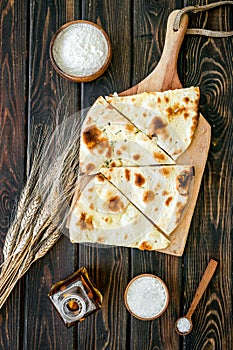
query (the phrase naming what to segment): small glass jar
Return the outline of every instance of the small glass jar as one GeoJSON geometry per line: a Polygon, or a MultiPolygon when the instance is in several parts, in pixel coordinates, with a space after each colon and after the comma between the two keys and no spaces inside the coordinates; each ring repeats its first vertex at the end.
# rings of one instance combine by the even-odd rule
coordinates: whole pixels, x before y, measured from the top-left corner
{"type": "Polygon", "coordinates": [[[50,299],[53,304],[67,327],[73,326],[76,322],[80,322],[84,320],[87,316],[100,309],[102,305],[102,296],[98,289],[94,285],[89,276],[86,268],[82,267],[77,271],[66,279],[57,283],[53,285],[48,295],[50,299]]]}

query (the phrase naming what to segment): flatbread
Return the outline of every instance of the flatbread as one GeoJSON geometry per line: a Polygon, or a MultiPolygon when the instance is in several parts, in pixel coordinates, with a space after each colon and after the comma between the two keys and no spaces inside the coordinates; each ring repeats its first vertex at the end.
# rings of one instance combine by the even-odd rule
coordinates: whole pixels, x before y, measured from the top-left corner
{"type": "Polygon", "coordinates": [[[182,89],[170,90],[163,92],[145,92],[140,94],[129,96],[116,96],[106,97],[107,101],[130,121],[139,129],[149,136],[158,140],[158,145],[162,148],[175,160],[188,148],[191,142],[197,126],[199,116],[198,111],[200,92],[198,87],[191,87],[182,89]]]}
{"type": "Polygon", "coordinates": [[[123,195],[132,203],[159,228],[168,235],[177,227],[181,220],[189,202],[193,177],[193,167],[189,165],[176,165],[172,166],[148,166],[136,168],[132,167],[101,169],[101,173],[115,186],[120,190],[123,195]]]}
{"type": "Polygon", "coordinates": [[[81,173],[94,174],[98,173],[101,167],[108,167],[130,165],[134,166],[143,165],[170,164],[174,164],[174,160],[170,157],[157,145],[157,141],[151,139],[137,128],[106,102],[103,97],[99,97],[89,111],[83,124],[81,132],[80,153],[80,169],[81,173]]]}
{"type": "Polygon", "coordinates": [[[176,165],[176,159],[190,146],[198,121],[199,88],[192,87],[185,89],[170,90],[164,92],[144,93],[133,96],[120,97],[116,96],[103,98],[99,97],[89,111],[81,129],[80,156],[80,179],[82,184],[73,201],[68,224],[71,242],[97,243],[106,246],[111,245],[130,247],[145,250],[164,250],[170,243],[168,237],[180,223],[188,207],[191,196],[193,182],[194,168],[190,165],[176,165]]]}
{"type": "Polygon", "coordinates": [[[83,176],[86,183],[74,205],[70,217],[69,225],[70,241],[78,243],[85,242],[138,248],[142,250],[153,250],[166,248],[170,242],[154,225],[111,184],[102,174],[92,176],[83,176]]]}

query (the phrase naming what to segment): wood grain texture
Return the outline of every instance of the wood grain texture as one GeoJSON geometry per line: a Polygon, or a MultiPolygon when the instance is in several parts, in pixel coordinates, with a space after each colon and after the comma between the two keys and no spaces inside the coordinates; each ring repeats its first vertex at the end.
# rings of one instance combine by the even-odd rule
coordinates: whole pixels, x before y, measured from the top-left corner
{"type": "Polygon", "coordinates": [[[132,56],[131,17],[132,9],[130,0],[116,2],[118,1],[104,0],[105,1],[95,0],[93,2],[83,2],[82,19],[90,20],[102,26],[109,36],[112,44],[113,56],[109,68],[99,79],[94,82],[83,85],[82,94],[82,109],[90,106],[101,93],[104,96],[110,93],[122,91],[126,89],[130,85],[131,65],[132,56]]]}
{"type": "MultiPolygon", "coordinates": [[[[116,350],[129,349],[130,347],[127,342],[128,328],[128,315],[123,301],[124,288],[126,287],[129,275],[129,250],[126,248],[113,248],[109,247],[101,249],[95,247],[91,248],[80,244],[79,251],[79,265],[87,266],[97,285],[103,294],[103,306],[102,311],[84,322],[78,327],[77,336],[77,349],[112,349],[116,350]],[[93,328],[97,331],[92,332],[93,328]]],[[[82,85],[82,106],[83,108],[91,105],[99,95],[107,95],[112,92],[122,90],[130,85],[131,59],[131,1],[127,0],[113,1],[107,0],[103,1],[95,1],[83,3],[82,14],[82,19],[90,20],[102,26],[109,36],[112,43],[113,57],[107,72],[95,82],[82,85]]]]}
{"type": "MultiPolygon", "coordinates": [[[[0,6],[0,95],[0,245],[3,246],[4,239],[7,231],[13,218],[13,213],[23,185],[25,174],[25,144],[26,134],[25,123],[27,79],[26,80],[27,64],[26,44],[27,38],[27,1],[22,1],[17,4],[11,1],[1,1],[0,6]]],[[[0,311],[0,322],[1,326],[0,341],[0,347],[2,350],[9,349],[17,349],[20,344],[20,331],[19,333],[21,319],[20,315],[21,295],[21,284],[17,286],[5,305],[0,311]]],[[[2,249],[0,249],[0,262],[3,262],[2,249]]]]}
{"type": "MultiPolygon", "coordinates": [[[[153,273],[163,279],[167,285],[171,298],[167,310],[160,318],[150,322],[141,322],[132,317],[131,322],[131,341],[134,349],[164,349],[164,344],[166,344],[166,350],[179,349],[180,343],[179,337],[174,331],[175,316],[180,312],[180,289],[182,285],[182,271],[181,269],[182,259],[155,252],[135,252],[131,252],[131,278],[142,273],[153,273]]],[[[147,2],[143,1],[134,1],[134,22],[133,26],[134,30],[133,53],[134,57],[133,66],[133,74],[132,85],[136,84],[147,76],[156,66],[161,56],[166,33],[167,19],[171,11],[179,7],[179,3],[167,1],[160,2],[154,1],[147,2]]]]}
{"type": "MultiPolygon", "coordinates": [[[[77,111],[80,102],[79,97],[79,86],[71,83],[65,80],[58,75],[52,67],[49,57],[49,46],[53,35],[60,26],[79,15],[79,8],[74,1],[58,1],[54,2],[31,0],[29,56],[30,56],[29,77],[30,81],[29,100],[29,114],[28,118],[29,130],[28,157],[30,157],[36,146],[36,138],[39,130],[55,123],[57,108],[61,108],[59,118],[59,123],[63,122],[63,118],[66,108],[70,116],[77,111]]],[[[39,349],[43,350],[52,349],[71,349],[73,345],[73,329],[68,330],[58,316],[56,311],[51,304],[47,295],[52,285],[60,280],[65,278],[72,274],[75,268],[75,262],[76,246],[72,245],[66,237],[63,237],[52,249],[50,253],[33,265],[26,277],[25,291],[27,296],[25,307],[24,342],[24,349],[39,349]]]]}
{"type": "MultiPolygon", "coordinates": [[[[212,141],[201,190],[194,217],[190,236],[184,258],[184,263],[187,267],[184,271],[184,282],[185,310],[188,308],[202,274],[210,258],[214,258],[220,262],[218,269],[205,294],[193,316],[194,329],[184,342],[184,349],[219,349],[223,350],[230,349],[233,343],[232,304],[232,216],[231,212],[232,202],[232,123],[233,114],[232,91],[233,87],[232,68],[233,43],[232,38],[226,38],[217,39],[194,36],[186,39],[186,86],[199,85],[201,89],[201,111],[212,127],[212,141]]],[[[190,26],[215,30],[232,30],[230,7],[224,6],[218,9],[192,16],[190,26]]],[[[193,0],[192,4],[197,4],[193,0]]]]}
{"type": "MultiPolygon", "coordinates": [[[[233,38],[215,39],[196,36],[187,36],[181,50],[179,69],[181,81],[184,86],[198,85],[202,88],[200,110],[212,126],[212,143],[184,255],[181,259],[156,252],[142,252],[135,249],[121,248],[98,248],[85,245],[72,245],[66,237],[62,238],[46,256],[34,264],[26,276],[15,289],[0,313],[0,350],[7,350],[72,350],[106,349],[117,350],[231,350],[233,341],[232,298],[232,169],[233,67],[233,38]],[[66,277],[80,266],[86,266],[91,277],[104,296],[103,309],[73,328],[67,330],[46,296],[52,284],[66,277]],[[123,296],[126,285],[132,277],[145,272],[156,274],[164,280],[169,290],[170,300],[167,310],[160,318],[151,322],[140,321],[130,316],[123,303],[123,296]],[[188,337],[179,337],[174,328],[176,319],[187,312],[201,277],[211,257],[220,262],[216,272],[192,317],[194,328],[188,337]]],[[[45,1],[33,0],[11,1],[3,0],[0,5],[0,58],[1,62],[0,97],[0,241],[2,246],[14,204],[23,186],[26,167],[33,152],[39,130],[53,123],[59,102],[63,99],[62,108],[66,106],[70,115],[91,105],[98,96],[124,90],[136,84],[152,71],[160,58],[164,43],[167,18],[172,9],[199,3],[198,1],[138,0],[94,0],[82,1],[67,0],[45,1]],[[97,81],[80,85],[64,80],[54,71],[49,60],[49,44],[53,34],[61,25],[74,19],[87,19],[100,24],[110,36],[113,47],[113,59],[107,71],[97,81]]],[[[232,7],[226,6],[209,12],[190,16],[190,27],[205,27],[214,30],[232,30],[232,7]]]]}

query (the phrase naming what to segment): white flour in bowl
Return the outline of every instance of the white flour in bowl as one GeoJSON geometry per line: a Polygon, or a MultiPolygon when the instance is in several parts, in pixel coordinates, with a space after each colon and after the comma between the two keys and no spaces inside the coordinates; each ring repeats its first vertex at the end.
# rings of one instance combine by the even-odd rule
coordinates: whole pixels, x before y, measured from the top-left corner
{"type": "Polygon", "coordinates": [[[136,279],[132,282],[128,289],[127,296],[127,300],[128,306],[132,313],[136,315],[141,318],[151,318],[155,317],[160,314],[163,310],[166,304],[167,300],[167,294],[165,289],[162,283],[157,279],[153,277],[148,276],[144,276],[136,279]]]}
{"type": "Polygon", "coordinates": [[[82,77],[89,76],[100,70],[105,63],[108,55],[108,45],[105,37],[101,30],[90,24],[86,23],[77,23],[69,26],[61,31],[58,35],[53,46],[53,57],[60,69],[65,73],[74,76],[82,77]]]}
{"type": "Polygon", "coordinates": [[[185,333],[189,332],[190,328],[191,328],[191,324],[189,320],[185,317],[182,318],[181,318],[177,321],[177,325],[176,325],[179,332],[181,333],[185,333]]]}

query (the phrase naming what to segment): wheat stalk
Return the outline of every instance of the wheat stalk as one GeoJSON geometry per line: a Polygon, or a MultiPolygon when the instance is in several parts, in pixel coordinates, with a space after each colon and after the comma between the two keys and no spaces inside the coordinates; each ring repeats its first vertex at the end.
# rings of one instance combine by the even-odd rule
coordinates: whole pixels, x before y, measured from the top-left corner
{"type": "Polygon", "coordinates": [[[38,173],[39,167],[38,169],[39,160],[41,156],[40,151],[42,146],[38,145],[38,147],[37,151],[35,155],[35,161],[32,163],[30,175],[26,183],[24,188],[21,193],[16,212],[15,217],[6,236],[3,251],[4,260],[8,260],[7,259],[10,255],[16,242],[15,242],[17,237],[17,233],[20,226],[25,213],[25,209],[27,206],[28,200],[30,200],[30,196],[31,188],[33,188],[36,182],[36,177],[38,173]]]}
{"type": "Polygon", "coordinates": [[[27,272],[32,263],[44,256],[53,246],[61,236],[69,213],[71,200],[76,190],[76,185],[78,168],[79,150],[79,140],[81,121],[80,115],[74,115],[56,128],[54,133],[50,132],[40,139],[37,150],[33,160],[30,172],[23,191],[20,197],[16,214],[11,226],[6,236],[5,243],[3,250],[4,257],[0,277],[0,309],[4,303],[19,279],[27,272]]]}
{"type": "Polygon", "coordinates": [[[61,236],[61,232],[57,230],[55,230],[49,237],[48,239],[45,239],[43,243],[40,247],[35,255],[34,260],[33,262],[39,259],[45,255],[58,240],[61,236]]]}

